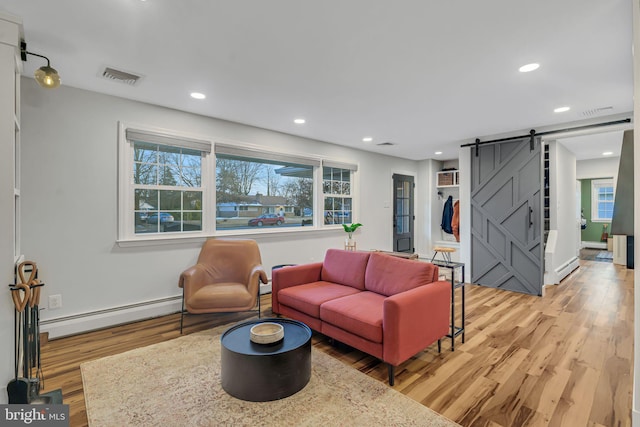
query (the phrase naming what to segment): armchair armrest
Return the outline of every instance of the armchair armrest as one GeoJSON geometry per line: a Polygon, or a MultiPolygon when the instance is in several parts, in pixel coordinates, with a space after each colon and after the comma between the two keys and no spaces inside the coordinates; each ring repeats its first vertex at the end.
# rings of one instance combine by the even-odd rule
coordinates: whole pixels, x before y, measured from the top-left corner
{"type": "Polygon", "coordinates": [[[282,289],[290,287],[319,281],[321,274],[323,265],[322,261],[317,263],[305,264],[280,268],[272,271],[272,309],[274,313],[279,313],[278,292],[282,289]]]}
{"type": "Polygon", "coordinates": [[[196,264],[183,271],[180,276],[178,286],[184,290],[184,296],[186,300],[201,287],[208,283],[208,275],[205,266],[201,264],[196,264]]]}
{"type": "Polygon", "coordinates": [[[257,295],[257,298],[259,298],[259,290],[260,282],[264,283],[268,283],[268,279],[265,271],[263,265],[255,265],[250,272],[249,275],[247,284],[248,290],[251,295],[257,295]]]}
{"type": "Polygon", "coordinates": [[[393,365],[398,365],[414,355],[438,339],[447,334],[450,320],[451,284],[445,281],[437,281],[388,297],[383,303],[383,360],[393,365]]]}

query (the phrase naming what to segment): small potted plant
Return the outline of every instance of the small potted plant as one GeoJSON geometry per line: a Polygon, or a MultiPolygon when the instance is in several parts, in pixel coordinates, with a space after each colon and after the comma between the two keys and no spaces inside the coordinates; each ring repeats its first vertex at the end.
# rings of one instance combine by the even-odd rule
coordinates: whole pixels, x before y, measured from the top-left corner
{"type": "Polygon", "coordinates": [[[358,228],[362,226],[362,224],[360,223],[353,223],[349,225],[347,224],[342,224],[342,225],[344,229],[348,234],[348,236],[345,241],[345,249],[348,250],[355,250],[356,248],[356,244],[354,240],[353,239],[353,232],[358,228]]]}

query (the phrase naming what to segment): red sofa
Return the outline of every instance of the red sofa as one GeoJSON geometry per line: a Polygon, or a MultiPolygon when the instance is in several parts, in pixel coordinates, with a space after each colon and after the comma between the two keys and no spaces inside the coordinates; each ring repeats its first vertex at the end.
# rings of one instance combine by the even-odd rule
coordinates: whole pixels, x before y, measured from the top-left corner
{"type": "Polygon", "coordinates": [[[440,339],[448,333],[451,297],[451,286],[449,282],[438,281],[438,267],[430,263],[404,259],[377,252],[358,252],[329,249],[323,262],[280,268],[272,272],[272,308],[274,313],[304,322],[314,330],[376,357],[388,364],[389,384],[393,386],[395,367],[437,341],[440,352],[440,339]]]}

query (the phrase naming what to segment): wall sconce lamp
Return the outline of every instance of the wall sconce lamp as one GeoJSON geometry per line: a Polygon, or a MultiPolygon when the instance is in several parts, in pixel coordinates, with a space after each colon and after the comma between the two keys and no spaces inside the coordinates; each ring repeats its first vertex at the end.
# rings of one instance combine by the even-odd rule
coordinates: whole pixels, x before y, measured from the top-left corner
{"type": "Polygon", "coordinates": [[[41,87],[48,89],[53,89],[59,87],[61,83],[60,77],[57,71],[51,67],[49,59],[45,56],[26,51],[26,42],[21,40],[21,57],[22,61],[27,61],[27,55],[35,56],[46,59],[47,65],[37,69],[34,74],[35,79],[41,87]]]}

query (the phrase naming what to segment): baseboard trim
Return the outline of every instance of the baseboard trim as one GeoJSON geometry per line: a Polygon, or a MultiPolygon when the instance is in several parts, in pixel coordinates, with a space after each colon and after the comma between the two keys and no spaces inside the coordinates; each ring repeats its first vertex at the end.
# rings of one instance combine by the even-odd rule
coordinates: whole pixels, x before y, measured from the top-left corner
{"type": "MultiPolygon", "coordinates": [[[[68,316],[44,320],[40,322],[40,333],[48,333],[49,339],[59,338],[123,324],[181,312],[182,304],[182,295],[170,297],[131,304],[123,306],[89,312],[68,316]]],[[[260,286],[260,295],[271,293],[271,283],[260,286]]]]}
{"type": "Polygon", "coordinates": [[[556,269],[556,274],[558,279],[558,283],[560,282],[575,270],[579,267],[579,258],[575,257],[569,261],[556,269]]]}
{"type": "Polygon", "coordinates": [[[49,334],[49,339],[53,339],[132,322],[179,312],[181,309],[181,295],[133,304],[74,315],[45,320],[41,321],[40,326],[41,332],[49,334]]]}
{"type": "Polygon", "coordinates": [[[585,241],[581,241],[581,246],[582,248],[603,249],[607,250],[607,242],[599,242],[585,241]]]}

